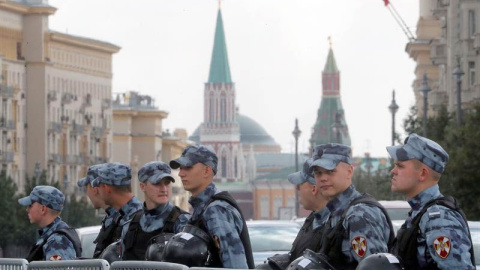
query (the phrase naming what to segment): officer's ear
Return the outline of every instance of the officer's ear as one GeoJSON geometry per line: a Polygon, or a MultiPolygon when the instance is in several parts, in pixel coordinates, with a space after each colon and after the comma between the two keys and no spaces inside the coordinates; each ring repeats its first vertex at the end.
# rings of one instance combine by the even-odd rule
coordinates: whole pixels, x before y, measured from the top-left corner
{"type": "Polygon", "coordinates": [[[318,194],[319,190],[319,189],[316,185],[312,185],[312,189],[311,190],[313,195],[316,196],[318,194]]]}

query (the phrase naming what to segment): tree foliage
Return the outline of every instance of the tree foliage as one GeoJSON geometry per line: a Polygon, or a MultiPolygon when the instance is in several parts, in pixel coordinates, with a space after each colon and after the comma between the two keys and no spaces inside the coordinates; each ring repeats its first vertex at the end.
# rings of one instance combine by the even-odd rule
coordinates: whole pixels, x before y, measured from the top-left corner
{"type": "MultiPolygon", "coordinates": [[[[465,213],[470,220],[480,220],[480,206],[476,201],[476,197],[480,190],[478,183],[480,176],[480,142],[480,105],[477,105],[473,110],[463,111],[462,123],[458,125],[455,117],[455,113],[449,113],[445,107],[441,108],[435,117],[428,118],[427,125],[427,137],[439,143],[449,154],[449,161],[439,183],[442,194],[455,196],[460,202],[465,213]]],[[[404,123],[404,127],[407,133],[415,132],[421,135],[422,129],[416,116],[416,112],[413,108],[404,123]]]]}

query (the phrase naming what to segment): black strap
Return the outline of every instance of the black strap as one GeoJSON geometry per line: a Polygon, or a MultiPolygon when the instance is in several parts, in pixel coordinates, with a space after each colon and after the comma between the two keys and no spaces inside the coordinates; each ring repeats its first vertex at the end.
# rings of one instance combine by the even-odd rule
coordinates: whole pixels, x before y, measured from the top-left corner
{"type": "Polygon", "coordinates": [[[130,222],[129,227],[124,239],[125,243],[124,242],[126,251],[127,250],[131,249],[134,245],[138,230],[140,227],[139,222],[143,212],[144,211],[140,210],[136,212],[135,212],[130,222]]]}

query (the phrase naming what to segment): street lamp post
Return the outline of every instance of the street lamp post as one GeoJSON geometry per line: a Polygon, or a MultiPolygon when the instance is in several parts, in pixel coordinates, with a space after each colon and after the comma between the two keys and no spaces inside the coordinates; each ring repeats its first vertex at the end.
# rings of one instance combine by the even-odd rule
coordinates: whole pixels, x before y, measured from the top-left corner
{"type": "Polygon", "coordinates": [[[427,72],[424,72],[422,84],[419,89],[423,96],[423,136],[426,137],[427,135],[427,124],[426,126],[427,121],[428,101],[428,94],[431,90],[428,84],[427,72]]]}
{"type": "MultiPolygon", "coordinates": [[[[293,132],[292,133],[295,139],[295,169],[296,173],[299,169],[298,162],[298,139],[301,134],[301,130],[298,127],[298,120],[296,117],[295,122],[295,127],[293,132]]],[[[298,217],[299,210],[298,191],[298,190],[295,186],[295,216],[298,217]]]]}
{"type": "Polygon", "coordinates": [[[392,115],[392,144],[391,144],[392,146],[395,145],[395,115],[397,112],[399,108],[395,100],[395,90],[393,90],[392,93],[392,101],[388,108],[389,108],[390,111],[392,115]]]}
{"type": "Polygon", "coordinates": [[[335,115],[335,120],[333,125],[332,126],[332,130],[336,137],[336,141],[335,142],[340,144],[342,143],[341,134],[341,130],[343,126],[342,125],[340,120],[341,116],[341,115],[338,111],[335,115]]]}
{"type": "Polygon", "coordinates": [[[312,156],[313,154],[313,150],[315,146],[315,137],[316,137],[315,133],[315,129],[313,127],[312,130],[312,134],[310,140],[309,139],[310,147],[309,156],[312,156]]]}
{"type": "Polygon", "coordinates": [[[68,205],[68,185],[69,183],[68,178],[66,173],[64,173],[63,178],[64,193],[65,199],[64,208],[65,216],[64,214],[65,220],[66,221],[68,221],[69,216],[68,205]]]}
{"type": "Polygon", "coordinates": [[[35,186],[38,186],[39,184],[39,180],[42,170],[41,172],[40,166],[40,162],[37,161],[35,164],[34,170],[35,178],[35,186]]]}
{"type": "Polygon", "coordinates": [[[461,123],[462,112],[461,109],[461,90],[462,76],[465,74],[460,67],[459,63],[455,69],[454,69],[452,73],[456,82],[456,86],[457,94],[456,92],[457,102],[457,125],[460,125],[461,123]]]}

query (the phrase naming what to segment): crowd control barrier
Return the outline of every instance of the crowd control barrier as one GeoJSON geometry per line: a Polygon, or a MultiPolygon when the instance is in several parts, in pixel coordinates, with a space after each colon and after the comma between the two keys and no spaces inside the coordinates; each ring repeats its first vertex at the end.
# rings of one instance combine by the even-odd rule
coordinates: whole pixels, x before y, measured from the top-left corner
{"type": "Polygon", "coordinates": [[[144,261],[116,261],[111,264],[110,270],[188,270],[189,267],[181,264],[171,263],[166,262],[144,261]]]}
{"type": "Polygon", "coordinates": [[[27,260],[25,259],[5,258],[0,258],[0,270],[27,270],[28,264],[29,264],[27,260]]]}
{"type": "Polygon", "coordinates": [[[86,260],[76,260],[54,261],[33,261],[28,264],[28,270],[109,270],[110,266],[108,262],[102,259],[90,259],[86,260]]]}

